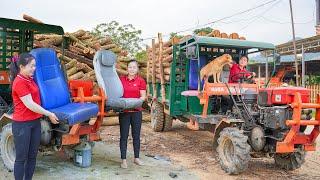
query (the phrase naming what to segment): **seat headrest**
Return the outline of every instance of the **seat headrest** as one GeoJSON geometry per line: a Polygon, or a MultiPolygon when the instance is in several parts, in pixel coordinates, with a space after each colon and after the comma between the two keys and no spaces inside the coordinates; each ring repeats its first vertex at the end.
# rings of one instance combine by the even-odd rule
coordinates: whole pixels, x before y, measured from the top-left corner
{"type": "Polygon", "coordinates": [[[117,58],[116,54],[111,51],[107,50],[101,50],[97,51],[94,57],[94,59],[98,62],[102,62],[100,63],[104,66],[113,66],[116,62],[117,58]]]}

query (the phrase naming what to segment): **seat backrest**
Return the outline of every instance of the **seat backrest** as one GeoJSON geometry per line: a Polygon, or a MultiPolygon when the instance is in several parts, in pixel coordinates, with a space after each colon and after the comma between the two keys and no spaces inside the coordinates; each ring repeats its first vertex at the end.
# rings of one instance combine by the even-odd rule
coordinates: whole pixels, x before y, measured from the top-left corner
{"type": "Polygon", "coordinates": [[[38,48],[40,49],[35,49],[30,52],[35,58],[36,62],[36,68],[34,76],[35,81],[38,86],[40,91],[41,99],[42,106],[46,109],[51,109],[63,106],[71,102],[70,97],[69,91],[65,77],[59,61],[57,57],[56,53],[53,49],[47,48],[38,48]]]}
{"type": "Polygon", "coordinates": [[[221,74],[220,81],[224,83],[228,83],[230,74],[230,68],[228,64],[226,64],[225,66],[224,64],[221,74]]]}
{"type": "MultiPolygon", "coordinates": [[[[198,81],[199,73],[202,67],[206,65],[207,63],[207,58],[205,56],[201,56],[199,57],[200,63],[200,69],[198,66],[198,60],[196,59],[190,59],[189,62],[190,67],[189,70],[189,89],[192,90],[197,90],[198,86],[198,81]]],[[[203,81],[202,80],[201,86],[203,85],[203,81]]]]}
{"type": "Polygon", "coordinates": [[[97,51],[94,57],[93,63],[97,81],[99,86],[104,90],[106,95],[107,95],[108,99],[114,99],[121,98],[123,95],[123,87],[119,77],[116,71],[115,65],[117,59],[116,54],[111,51],[107,50],[100,50],[98,51],[97,51]]]}

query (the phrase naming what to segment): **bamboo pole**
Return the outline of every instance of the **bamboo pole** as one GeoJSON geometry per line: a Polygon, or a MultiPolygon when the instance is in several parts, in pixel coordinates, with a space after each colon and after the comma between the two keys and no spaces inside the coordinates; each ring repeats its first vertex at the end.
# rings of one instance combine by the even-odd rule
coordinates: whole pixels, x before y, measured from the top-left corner
{"type": "Polygon", "coordinates": [[[159,45],[159,63],[160,75],[161,91],[162,101],[164,104],[165,100],[165,85],[164,74],[164,70],[162,64],[162,53],[163,49],[162,34],[160,33],[158,33],[159,45]]]}
{"type": "Polygon", "coordinates": [[[155,67],[156,62],[154,61],[156,61],[156,57],[155,53],[156,49],[155,43],[155,39],[152,39],[152,83],[153,95],[153,99],[156,99],[157,97],[156,82],[156,70],[155,72],[156,65],[155,67]]]}
{"type": "MultiPolygon", "coordinates": [[[[147,60],[147,85],[150,81],[149,76],[150,71],[149,73],[150,62],[151,61],[147,60]]],[[[148,56],[148,51],[149,47],[147,46],[146,45],[146,50],[148,56]]],[[[149,88],[147,88],[147,98],[149,94],[149,88]]]]}

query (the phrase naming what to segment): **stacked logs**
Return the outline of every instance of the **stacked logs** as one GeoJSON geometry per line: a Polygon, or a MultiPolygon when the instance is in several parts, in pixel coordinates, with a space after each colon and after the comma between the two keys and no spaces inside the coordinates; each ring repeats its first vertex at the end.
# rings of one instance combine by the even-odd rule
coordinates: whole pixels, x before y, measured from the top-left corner
{"type": "MultiPolygon", "coordinates": [[[[119,75],[123,75],[127,74],[126,69],[126,65],[128,52],[124,50],[114,43],[110,36],[103,37],[91,33],[87,31],[81,30],[71,33],[65,33],[64,35],[48,34],[36,34],[34,37],[34,47],[46,47],[55,49],[57,53],[59,58],[67,71],[68,80],[78,80],[76,79],[88,80],[88,79],[96,81],[95,74],[93,68],[93,58],[96,52],[103,49],[112,51],[117,54],[118,59],[117,62],[119,64],[117,67],[117,71],[119,75]],[[71,41],[67,42],[68,46],[64,46],[63,45],[65,37],[66,37],[71,41]],[[68,49],[61,50],[65,47],[68,49]]],[[[23,19],[30,22],[36,23],[43,24],[43,22],[39,20],[28,15],[24,14],[23,19]]]]}
{"type": "Polygon", "coordinates": [[[62,49],[61,49],[64,37],[62,35],[43,34],[39,34],[35,35],[34,43],[36,47],[48,47],[52,48],[56,50],[61,61],[65,66],[67,73],[68,80],[75,80],[79,79],[84,80],[89,80],[87,79],[95,80],[95,76],[93,68],[93,58],[95,53],[99,50],[103,49],[112,51],[117,54],[118,59],[117,62],[117,71],[119,75],[126,75],[126,63],[128,60],[127,55],[128,55],[127,51],[121,49],[120,47],[113,43],[111,38],[107,36],[105,37],[96,36],[89,32],[83,30],[79,30],[72,33],[65,33],[65,37],[68,37],[70,41],[64,55],[62,55],[62,49]]]}
{"type": "Polygon", "coordinates": [[[209,33],[203,32],[203,31],[198,33],[197,35],[202,36],[214,37],[221,38],[236,39],[242,40],[246,40],[246,38],[242,36],[238,36],[240,35],[237,33],[231,33],[229,36],[227,33],[221,32],[218,30],[213,30],[209,33]]]}
{"type": "MultiPolygon", "coordinates": [[[[179,38],[174,38],[170,40],[165,42],[158,41],[160,42],[156,43],[155,44],[155,40],[153,40],[152,45],[152,47],[147,47],[147,58],[148,56],[147,64],[148,68],[147,77],[147,81],[151,80],[154,76],[154,78],[156,82],[160,82],[161,80],[161,75],[163,71],[163,78],[165,82],[169,82],[170,76],[170,69],[173,58],[173,53],[172,55],[173,49],[173,45],[179,42],[179,38]]],[[[161,34],[159,34],[159,40],[161,40],[161,34]]]]}

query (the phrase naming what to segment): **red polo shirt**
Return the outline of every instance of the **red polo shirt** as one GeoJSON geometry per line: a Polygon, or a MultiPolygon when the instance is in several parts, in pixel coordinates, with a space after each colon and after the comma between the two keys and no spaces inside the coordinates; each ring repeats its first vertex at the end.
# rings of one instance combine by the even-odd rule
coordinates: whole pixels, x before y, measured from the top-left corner
{"type": "Polygon", "coordinates": [[[238,83],[238,82],[241,76],[242,78],[243,74],[241,74],[234,76],[236,74],[244,72],[242,73],[248,73],[244,75],[247,77],[248,77],[250,76],[250,72],[244,68],[242,70],[239,65],[240,64],[233,64],[230,70],[229,81],[229,83],[238,83]]]}
{"type": "Polygon", "coordinates": [[[29,94],[31,94],[33,101],[38,104],[41,105],[40,95],[39,90],[37,85],[32,78],[29,78],[24,76],[20,74],[19,73],[13,82],[12,89],[12,95],[14,107],[13,118],[14,121],[24,122],[25,121],[31,121],[39,118],[43,116],[42,115],[34,112],[29,109],[25,106],[20,98],[29,94]]]}
{"type": "MultiPolygon", "coordinates": [[[[129,80],[128,76],[121,76],[120,79],[122,83],[124,91],[123,98],[139,98],[141,97],[140,92],[140,90],[146,90],[146,84],[145,80],[141,77],[137,75],[134,79],[129,80]]],[[[136,110],[142,110],[142,108],[140,108],[136,110]]]]}

